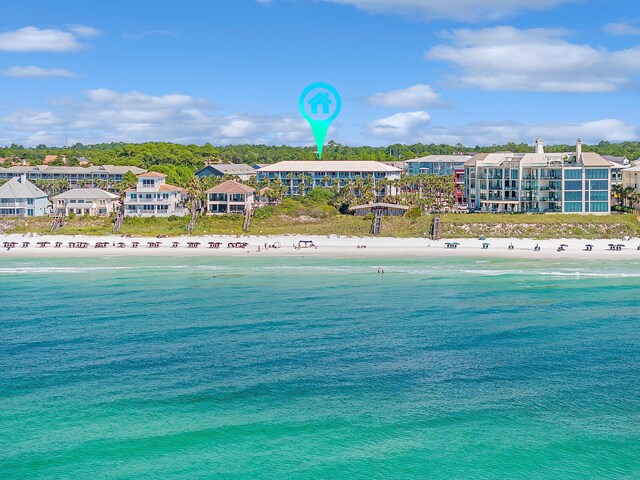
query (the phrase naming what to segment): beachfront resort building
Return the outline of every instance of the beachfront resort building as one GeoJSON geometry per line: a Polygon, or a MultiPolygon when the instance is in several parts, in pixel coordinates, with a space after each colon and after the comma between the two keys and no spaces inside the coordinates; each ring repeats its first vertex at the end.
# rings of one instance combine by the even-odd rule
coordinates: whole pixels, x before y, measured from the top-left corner
{"type": "Polygon", "coordinates": [[[183,199],[187,196],[187,191],[180,187],[166,184],[166,175],[158,172],[147,172],[137,176],[137,183],[136,187],[125,191],[124,205],[124,212],[126,216],[152,217],[185,216],[187,213],[187,209],[183,207],[183,199]]]}
{"type": "Polygon", "coordinates": [[[0,216],[15,216],[26,217],[43,216],[48,215],[51,211],[51,204],[46,193],[27,180],[25,174],[18,177],[12,178],[0,186],[0,216]]]}
{"type": "MultiPolygon", "coordinates": [[[[300,194],[307,190],[317,187],[324,187],[329,188],[333,186],[342,187],[353,181],[370,179],[374,184],[382,180],[400,180],[402,169],[388,164],[372,161],[284,161],[275,164],[262,167],[257,170],[257,181],[269,180],[274,181],[278,179],[288,188],[288,195],[293,196],[300,194]]],[[[384,185],[375,189],[380,197],[395,194],[392,186],[384,185]]]]}
{"type": "Polygon", "coordinates": [[[252,209],[255,201],[255,189],[232,180],[228,180],[206,191],[207,199],[207,212],[210,214],[243,214],[247,211],[252,209]]]}
{"type": "Polygon", "coordinates": [[[611,165],[609,161],[592,152],[582,152],[582,143],[578,139],[575,152],[565,153],[545,153],[541,141],[536,142],[536,153],[485,153],[475,155],[465,163],[465,192],[470,210],[485,212],[520,212],[579,213],[606,214],[610,213],[611,180],[611,165]]]}
{"type": "Polygon", "coordinates": [[[119,203],[119,199],[118,195],[96,188],[76,188],[52,197],[54,213],[63,213],[66,217],[70,214],[98,216],[105,216],[117,211],[119,203]]]}
{"type": "Polygon", "coordinates": [[[132,166],[125,166],[103,165],[88,167],[73,167],[42,165],[34,166],[14,166],[7,168],[0,167],[0,180],[14,178],[24,174],[29,181],[42,180],[64,180],[68,181],[71,187],[75,187],[88,185],[95,186],[97,181],[109,183],[116,183],[122,181],[126,173],[130,172],[136,175],[146,172],[146,170],[132,166]]]}
{"type": "Polygon", "coordinates": [[[406,174],[411,175],[417,175],[421,174],[445,176],[454,175],[456,169],[463,169],[466,161],[470,159],[472,155],[432,155],[405,161],[406,174]]]}
{"type": "Polygon", "coordinates": [[[242,181],[246,181],[256,177],[257,173],[255,168],[245,164],[210,164],[201,169],[194,174],[198,177],[205,177],[212,176],[220,178],[224,176],[232,177],[236,177],[242,181]]]}

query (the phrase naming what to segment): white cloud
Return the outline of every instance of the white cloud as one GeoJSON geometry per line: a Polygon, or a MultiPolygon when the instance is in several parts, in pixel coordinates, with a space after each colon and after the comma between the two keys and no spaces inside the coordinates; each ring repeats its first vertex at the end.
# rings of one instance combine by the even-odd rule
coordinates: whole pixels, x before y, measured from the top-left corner
{"type": "MultiPolygon", "coordinates": [[[[214,114],[209,101],[180,94],[156,96],[137,92],[118,92],[106,89],[96,89],[85,92],[80,99],[68,98],[59,99],[47,110],[22,109],[0,117],[0,129],[7,141],[29,145],[46,143],[59,146],[67,133],[74,142],[89,143],[123,141],[127,142],[166,141],[181,143],[194,143],[235,144],[248,143],[310,145],[314,143],[311,130],[303,118],[262,114],[242,113],[227,116],[214,114]]],[[[338,131],[331,129],[330,133],[335,139],[338,131]]]]}
{"type": "Polygon", "coordinates": [[[603,32],[618,36],[633,35],[640,35],[640,28],[632,25],[626,22],[607,23],[603,28],[603,32]]]}
{"type": "Polygon", "coordinates": [[[23,52],[63,52],[79,50],[85,47],[78,39],[99,34],[98,30],[91,27],[76,25],[70,27],[67,31],[56,29],[41,29],[37,27],[31,26],[24,27],[17,30],[5,32],[0,32],[0,51],[23,52]]]}
{"type": "Polygon", "coordinates": [[[48,69],[36,66],[28,66],[24,67],[16,66],[7,69],[3,71],[3,75],[9,77],[32,78],[70,78],[75,76],[75,73],[68,70],[56,68],[48,69]]]}
{"type": "Polygon", "coordinates": [[[435,107],[443,105],[440,100],[440,96],[435,92],[431,86],[422,84],[418,84],[407,88],[386,92],[377,93],[368,98],[368,102],[374,105],[395,108],[408,108],[410,109],[435,107]]]}
{"type": "Polygon", "coordinates": [[[423,122],[406,118],[394,116],[371,123],[369,130],[371,135],[383,138],[387,141],[403,141],[409,143],[444,143],[453,145],[459,143],[467,146],[484,145],[500,145],[510,142],[521,143],[530,143],[537,138],[543,138],[546,144],[572,144],[577,137],[588,143],[596,143],[602,140],[614,142],[636,140],[640,132],[640,127],[615,119],[606,119],[583,122],[549,122],[534,124],[526,124],[515,122],[481,122],[451,127],[433,125],[427,121],[423,122]],[[376,129],[380,121],[383,125],[390,124],[400,124],[399,128],[376,129]]]}
{"type": "Polygon", "coordinates": [[[96,37],[101,35],[102,33],[100,30],[89,26],[77,24],[73,24],[68,26],[68,30],[75,34],[79,37],[96,37]]]}
{"type": "Polygon", "coordinates": [[[372,13],[386,13],[399,14],[425,20],[450,19],[474,22],[500,19],[523,11],[542,10],[568,3],[575,3],[577,0],[538,0],[534,1],[528,0],[323,0],[328,2],[353,6],[372,13]]]}
{"type": "Polygon", "coordinates": [[[443,39],[450,41],[449,45],[436,45],[424,54],[426,59],[447,62],[460,70],[450,81],[466,87],[477,87],[488,90],[508,90],[581,93],[614,91],[631,82],[634,74],[640,71],[640,47],[614,51],[583,44],[573,44],[566,40],[569,32],[557,29],[529,29],[521,30],[506,26],[476,30],[462,29],[442,33],[443,39]]]}
{"type": "Polygon", "coordinates": [[[431,116],[426,111],[415,111],[411,112],[400,113],[384,118],[373,121],[368,126],[369,133],[374,136],[388,138],[396,140],[402,140],[411,138],[419,134],[419,131],[431,123],[431,116]]]}

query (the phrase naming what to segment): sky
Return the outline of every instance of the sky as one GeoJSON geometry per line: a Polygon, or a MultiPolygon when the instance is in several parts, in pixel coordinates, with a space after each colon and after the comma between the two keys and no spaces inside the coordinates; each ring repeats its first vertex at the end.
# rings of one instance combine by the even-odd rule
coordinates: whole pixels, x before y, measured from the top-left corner
{"type": "Polygon", "coordinates": [[[248,143],[298,146],[315,144],[311,129],[298,110],[299,93],[312,82],[328,82],[340,92],[343,107],[326,138],[347,145],[387,146],[396,143],[444,143],[471,146],[517,142],[574,143],[579,136],[587,143],[639,140],[640,12],[636,0],[217,0],[210,1],[114,0],[93,3],[82,0],[4,0],[0,25],[0,145],[21,144],[26,146],[156,141],[220,145],[248,143]]]}

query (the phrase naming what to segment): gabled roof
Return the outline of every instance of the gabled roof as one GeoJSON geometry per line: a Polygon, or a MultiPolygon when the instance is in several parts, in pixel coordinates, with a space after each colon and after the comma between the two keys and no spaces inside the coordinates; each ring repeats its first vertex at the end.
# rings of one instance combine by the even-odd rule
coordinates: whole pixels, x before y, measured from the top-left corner
{"type": "Polygon", "coordinates": [[[253,188],[232,180],[228,180],[206,191],[206,193],[212,193],[235,194],[246,194],[256,192],[253,188]]]}
{"type": "Polygon", "coordinates": [[[27,180],[20,177],[14,177],[3,184],[0,188],[0,198],[10,199],[37,198],[47,198],[48,196],[45,192],[41,190],[32,183],[27,180]]]}
{"type": "Polygon", "coordinates": [[[298,173],[309,172],[316,172],[320,173],[327,172],[350,172],[373,173],[378,172],[401,173],[402,169],[379,162],[371,161],[317,161],[285,161],[263,167],[258,170],[258,172],[294,172],[298,173]]]}
{"type": "Polygon", "coordinates": [[[52,197],[53,200],[68,199],[86,199],[91,200],[96,199],[113,200],[118,199],[118,195],[111,193],[101,189],[95,188],[89,188],[85,189],[81,188],[75,188],[77,189],[72,189],[65,192],[56,196],[52,197]]]}
{"type": "Polygon", "coordinates": [[[255,169],[249,165],[245,164],[215,164],[211,165],[208,165],[198,171],[195,175],[198,176],[202,172],[207,170],[216,171],[223,175],[254,175],[257,173],[255,169]]]}
{"type": "Polygon", "coordinates": [[[167,176],[168,175],[157,172],[145,172],[147,173],[142,173],[137,175],[138,178],[166,178],[167,176]]]}
{"type": "Polygon", "coordinates": [[[189,192],[187,190],[177,186],[166,184],[165,185],[161,185],[158,190],[162,192],[166,191],[168,192],[171,191],[180,191],[184,193],[185,193],[189,192]]]}

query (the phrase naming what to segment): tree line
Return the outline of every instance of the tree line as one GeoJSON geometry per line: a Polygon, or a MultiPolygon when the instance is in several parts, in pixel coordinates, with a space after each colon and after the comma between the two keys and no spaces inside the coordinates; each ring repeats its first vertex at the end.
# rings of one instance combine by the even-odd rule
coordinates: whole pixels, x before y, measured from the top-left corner
{"type": "MultiPolygon", "coordinates": [[[[77,144],[67,147],[52,147],[45,145],[30,147],[15,145],[0,148],[0,157],[5,158],[4,167],[18,159],[25,160],[34,164],[41,163],[47,155],[56,155],[60,158],[51,165],[63,165],[61,157],[66,157],[66,165],[77,166],[83,157],[96,165],[110,164],[117,165],[131,165],[149,169],[156,166],[169,165],[184,166],[193,171],[203,166],[205,162],[244,163],[251,165],[260,164],[270,164],[288,160],[315,160],[317,156],[316,147],[303,147],[256,145],[240,145],[214,146],[208,143],[201,145],[186,145],[163,142],[149,142],[138,144],[116,143],[89,145],[77,144]]],[[[402,161],[425,156],[462,153],[473,154],[499,151],[526,152],[533,152],[534,148],[526,143],[470,147],[459,144],[454,145],[440,144],[395,144],[384,147],[348,146],[331,141],[324,147],[323,160],[347,160],[402,161]]],[[[591,151],[604,155],[625,156],[632,161],[640,157],[640,142],[630,142],[614,143],[603,141],[595,145],[583,145],[583,151],[591,151]]],[[[544,148],[549,152],[568,152],[575,150],[575,145],[549,145],[544,148]]]]}

